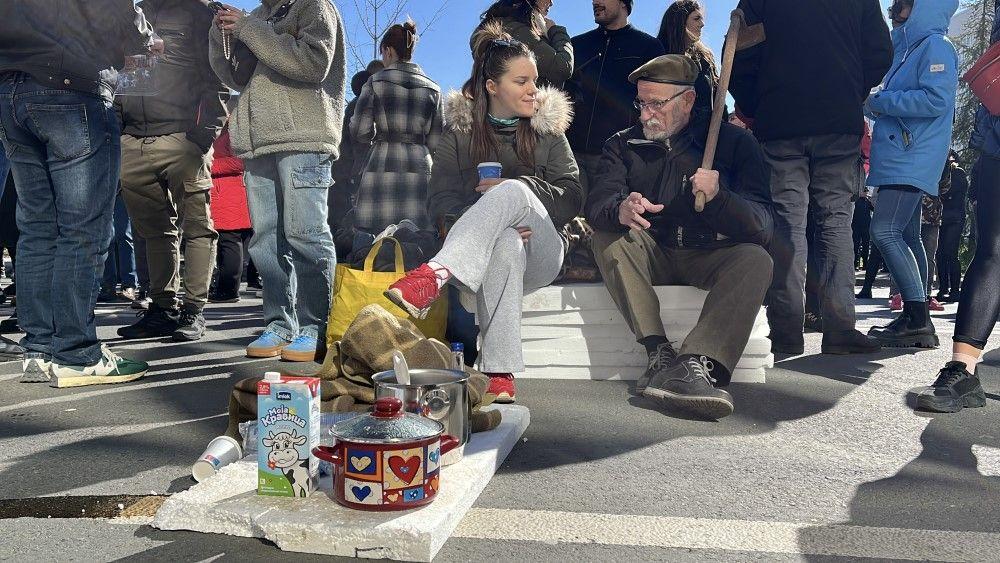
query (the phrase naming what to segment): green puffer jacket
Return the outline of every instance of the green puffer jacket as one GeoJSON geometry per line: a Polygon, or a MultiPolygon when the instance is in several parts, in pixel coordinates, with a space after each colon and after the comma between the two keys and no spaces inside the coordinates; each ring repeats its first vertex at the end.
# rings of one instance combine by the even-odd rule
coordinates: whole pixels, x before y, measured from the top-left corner
{"type": "MultiPolygon", "coordinates": [[[[571,77],[574,67],[574,57],[571,39],[565,27],[557,25],[553,25],[546,34],[540,37],[534,33],[530,25],[510,17],[498,18],[502,23],[503,29],[515,39],[527,45],[534,54],[539,75],[539,85],[547,85],[562,89],[566,81],[571,77]]],[[[470,39],[470,48],[473,40],[470,39]]]]}
{"type": "MultiPolygon", "coordinates": [[[[584,196],[577,164],[565,135],[572,118],[571,104],[565,94],[554,88],[542,87],[537,94],[538,111],[531,119],[532,128],[538,136],[533,167],[520,162],[515,151],[515,127],[497,127],[496,132],[500,139],[501,154],[490,160],[502,163],[504,178],[520,180],[526,184],[544,205],[557,229],[561,228],[580,213],[584,196]]],[[[437,223],[446,215],[461,215],[466,209],[477,201],[480,195],[475,189],[479,182],[478,162],[473,160],[471,146],[472,103],[459,92],[453,91],[448,94],[444,107],[445,131],[433,154],[433,164],[428,199],[428,207],[431,218],[437,223]]]]}

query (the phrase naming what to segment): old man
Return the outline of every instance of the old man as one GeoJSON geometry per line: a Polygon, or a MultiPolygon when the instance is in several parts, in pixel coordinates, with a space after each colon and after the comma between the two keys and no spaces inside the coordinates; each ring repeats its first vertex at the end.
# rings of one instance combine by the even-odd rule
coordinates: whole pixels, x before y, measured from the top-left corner
{"type": "Polygon", "coordinates": [[[640,125],[617,133],[606,142],[597,177],[586,202],[586,217],[597,231],[593,237],[594,253],[608,289],[635,336],[649,354],[649,367],[637,383],[636,391],[670,409],[682,409],[712,420],[730,415],[734,409],[732,396],[720,387],[727,385],[749,337],[771,279],[772,261],[764,247],[769,244],[773,229],[768,175],[761,149],[749,132],[729,124],[722,124],[713,171],[700,168],[708,134],[709,115],[692,111],[696,96],[694,85],[699,71],[695,63],[683,55],[665,55],[648,62],[628,77],[639,88],[635,105],[640,111],[640,125]],[[666,336],[654,285],[690,285],[709,291],[699,320],[676,353],[666,336]],[[696,194],[703,193],[706,203],[701,214],[694,210],[696,194]]]}

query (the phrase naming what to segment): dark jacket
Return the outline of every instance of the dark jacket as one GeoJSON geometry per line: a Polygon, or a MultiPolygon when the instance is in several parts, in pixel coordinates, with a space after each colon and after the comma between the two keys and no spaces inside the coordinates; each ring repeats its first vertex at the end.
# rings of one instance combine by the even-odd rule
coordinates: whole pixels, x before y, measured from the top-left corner
{"type": "Polygon", "coordinates": [[[539,85],[549,85],[561,89],[573,73],[574,57],[573,45],[565,27],[554,24],[541,38],[535,34],[530,25],[520,21],[513,17],[498,18],[502,23],[504,29],[513,38],[527,45],[535,56],[537,68],[539,75],[539,85]]]}
{"type": "MultiPolygon", "coordinates": [[[[544,205],[554,225],[559,229],[578,215],[582,206],[583,192],[579,177],[579,170],[564,133],[568,126],[571,114],[570,104],[565,94],[555,88],[543,87],[537,92],[538,110],[531,120],[532,127],[537,135],[533,168],[521,162],[515,152],[515,127],[500,127],[496,129],[501,153],[491,160],[502,163],[502,177],[523,181],[544,205]]],[[[480,195],[475,189],[479,182],[477,166],[479,162],[473,160],[471,150],[472,103],[460,93],[452,91],[447,97],[444,109],[445,131],[433,154],[433,165],[428,200],[428,207],[431,219],[437,224],[448,215],[459,216],[479,199],[480,195]]]]}
{"type": "Polygon", "coordinates": [[[766,34],[766,42],[737,53],[730,89],[742,113],[755,119],[754,132],[758,139],[766,141],[826,134],[863,134],[862,105],[872,88],[881,82],[892,61],[892,46],[889,33],[878,0],[741,0],[739,4],[750,25],[763,22],[766,34]]]}
{"type": "Polygon", "coordinates": [[[942,224],[957,223],[964,223],[966,216],[966,201],[969,189],[969,181],[966,172],[956,164],[951,167],[951,189],[942,195],[941,199],[943,206],[942,224]]]}
{"type": "Polygon", "coordinates": [[[683,227],[685,246],[720,247],[741,243],[770,244],[773,228],[769,175],[761,148],[748,131],[726,123],[722,124],[714,168],[720,172],[720,191],[700,214],[694,211],[694,197],[685,180],[700,167],[708,128],[708,116],[701,116],[668,143],[645,140],[641,126],[622,131],[608,140],[585,206],[585,217],[595,229],[611,232],[623,232],[627,228],[619,223],[619,206],[631,191],[641,193],[652,202],[667,205],[661,213],[649,216],[652,237],[665,246],[677,246],[677,227],[683,227]]]}
{"type": "Polygon", "coordinates": [[[210,65],[208,54],[208,35],[213,19],[213,12],[199,0],[143,0],[139,5],[156,32],[163,40],[165,51],[154,70],[160,94],[153,96],[124,96],[117,98],[122,116],[123,133],[137,137],[150,137],[185,132],[189,139],[206,151],[210,148],[224,121],[226,109],[221,96],[228,91],[217,78],[210,65]]]}
{"type": "Polygon", "coordinates": [[[37,81],[53,88],[74,90],[97,94],[108,100],[113,98],[119,69],[123,67],[125,54],[145,54],[152,43],[152,29],[139,9],[129,0],[0,0],[0,72],[17,71],[28,73],[37,81]]]}
{"type": "Polygon", "coordinates": [[[567,136],[574,151],[591,154],[600,154],[605,141],[617,132],[630,127],[638,122],[638,112],[632,107],[637,94],[636,86],[628,81],[627,76],[644,63],[665,53],[658,39],[629,25],[618,30],[611,31],[599,28],[572,38],[575,62],[574,74],[566,86],[574,102],[574,119],[567,136]]]}

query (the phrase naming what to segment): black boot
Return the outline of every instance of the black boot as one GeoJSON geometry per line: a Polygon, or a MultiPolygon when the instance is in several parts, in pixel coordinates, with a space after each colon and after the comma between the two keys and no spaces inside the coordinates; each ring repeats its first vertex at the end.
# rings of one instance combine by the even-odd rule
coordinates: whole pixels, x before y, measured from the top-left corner
{"type": "Polygon", "coordinates": [[[930,317],[927,301],[905,301],[903,313],[887,326],[881,328],[877,327],[871,329],[868,334],[877,339],[883,347],[901,347],[934,348],[940,344],[930,317]]]}
{"type": "Polygon", "coordinates": [[[873,299],[872,291],[871,287],[866,285],[862,287],[858,294],[856,296],[857,299],[873,299]]]}
{"type": "Polygon", "coordinates": [[[825,354],[841,355],[874,353],[880,350],[881,346],[876,339],[865,335],[854,329],[845,331],[824,333],[822,341],[821,352],[825,354]]]}
{"type": "Polygon", "coordinates": [[[966,407],[983,407],[986,403],[986,396],[977,376],[968,372],[965,363],[954,361],[947,363],[941,371],[933,384],[920,392],[917,397],[917,409],[935,412],[950,413],[957,412],[966,407]]]}
{"type": "Polygon", "coordinates": [[[673,364],[676,360],[677,354],[671,343],[667,342],[659,343],[653,350],[648,353],[648,365],[647,369],[636,382],[635,390],[635,394],[641,395],[651,380],[657,373],[673,364]]]}

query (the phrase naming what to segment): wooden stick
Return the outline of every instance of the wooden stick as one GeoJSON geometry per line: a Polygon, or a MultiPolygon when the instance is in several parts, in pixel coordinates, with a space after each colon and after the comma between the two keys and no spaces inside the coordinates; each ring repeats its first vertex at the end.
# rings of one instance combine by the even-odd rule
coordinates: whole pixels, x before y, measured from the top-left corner
{"type": "MultiPolygon", "coordinates": [[[[714,165],[714,158],[717,147],[731,74],[740,31],[745,25],[743,10],[736,9],[731,14],[731,23],[726,36],[719,82],[717,89],[701,168],[711,170],[714,165]]],[[[706,198],[703,192],[697,192],[695,200],[695,210],[699,213],[704,210],[706,198]]]]}

